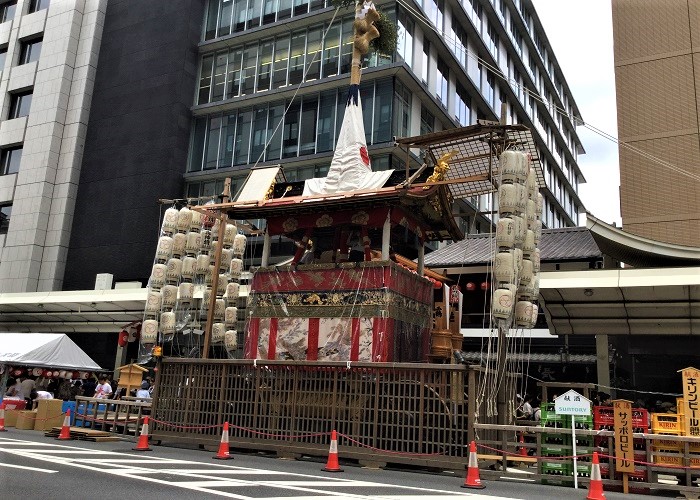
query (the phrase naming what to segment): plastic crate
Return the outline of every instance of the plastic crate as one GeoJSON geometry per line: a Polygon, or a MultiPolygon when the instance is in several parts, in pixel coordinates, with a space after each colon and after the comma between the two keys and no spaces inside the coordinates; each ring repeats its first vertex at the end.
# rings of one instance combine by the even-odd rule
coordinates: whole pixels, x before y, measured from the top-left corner
{"type": "MultiPolygon", "coordinates": [[[[683,466],[683,456],[679,454],[677,455],[662,455],[662,456],[654,454],[653,459],[653,463],[661,465],[683,466]]],[[[690,466],[695,467],[700,467],[700,458],[690,458],[690,466]]]]}
{"type": "MultiPolygon", "coordinates": [[[[607,406],[595,406],[593,409],[593,421],[596,429],[601,430],[599,429],[613,430],[614,420],[614,411],[613,407],[607,406]]],[[[634,432],[645,432],[648,428],[648,411],[643,408],[632,408],[632,424],[635,429],[645,429],[634,432]]]]}
{"type": "MultiPolygon", "coordinates": [[[[576,473],[578,477],[590,477],[591,473],[591,469],[592,467],[590,463],[577,463],[576,468],[576,473]]],[[[572,468],[573,470],[573,465],[572,468]]]]}
{"type": "Polygon", "coordinates": [[[557,457],[572,456],[573,452],[573,448],[569,445],[543,444],[541,450],[542,456],[557,457]]]}
{"type": "Polygon", "coordinates": [[[666,434],[683,435],[683,422],[679,414],[659,413],[652,413],[652,433],[657,434],[666,434]]]}

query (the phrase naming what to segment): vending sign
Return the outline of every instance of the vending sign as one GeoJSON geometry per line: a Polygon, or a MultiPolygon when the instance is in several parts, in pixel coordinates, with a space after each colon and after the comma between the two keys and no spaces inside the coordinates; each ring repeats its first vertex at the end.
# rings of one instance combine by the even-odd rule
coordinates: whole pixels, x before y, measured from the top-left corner
{"type": "Polygon", "coordinates": [[[625,400],[613,400],[614,418],[615,458],[616,459],[615,468],[618,472],[625,472],[630,473],[634,472],[633,426],[632,417],[632,402],[625,400]]]}
{"type": "Polygon", "coordinates": [[[682,378],[685,413],[685,423],[686,435],[694,437],[700,437],[700,401],[699,396],[700,374],[700,370],[690,367],[679,371],[682,371],[682,378]]]}

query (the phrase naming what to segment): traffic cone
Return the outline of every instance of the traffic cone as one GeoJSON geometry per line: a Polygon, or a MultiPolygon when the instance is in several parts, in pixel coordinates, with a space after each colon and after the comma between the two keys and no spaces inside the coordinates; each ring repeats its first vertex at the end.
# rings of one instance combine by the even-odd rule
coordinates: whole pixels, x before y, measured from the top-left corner
{"type": "Polygon", "coordinates": [[[593,459],[591,471],[591,479],[589,485],[589,492],[586,498],[588,500],[605,500],[600,470],[599,460],[597,452],[593,452],[593,459]]]}
{"type": "Polygon", "coordinates": [[[469,456],[467,472],[464,484],[463,483],[462,488],[482,489],[486,486],[482,484],[479,477],[479,473],[477,457],[476,446],[474,441],[471,441],[469,451],[469,456]]]}
{"type": "Polygon", "coordinates": [[[63,424],[60,432],[56,439],[63,440],[71,440],[70,431],[70,417],[71,413],[70,409],[67,409],[63,424]]]}
{"type": "Polygon", "coordinates": [[[136,447],[132,448],[135,451],[151,451],[148,441],[149,425],[149,417],[145,415],[144,421],[140,435],[136,447]]]}
{"type": "Polygon", "coordinates": [[[524,440],[524,433],[520,431],[519,442],[521,445],[519,449],[519,455],[525,457],[529,456],[528,455],[528,451],[526,447],[524,445],[525,441],[524,440]]]}
{"type": "Polygon", "coordinates": [[[336,430],[332,430],[331,435],[331,440],[328,458],[326,466],[321,470],[329,472],[343,472],[339,465],[338,456],[337,434],[336,430]]]}
{"type": "Polygon", "coordinates": [[[2,407],[0,407],[0,432],[6,432],[7,430],[5,427],[5,415],[4,408],[2,407]]]}
{"type": "Polygon", "coordinates": [[[217,454],[212,458],[224,460],[234,458],[230,456],[229,447],[229,426],[228,422],[225,422],[223,428],[220,444],[217,454]]]}

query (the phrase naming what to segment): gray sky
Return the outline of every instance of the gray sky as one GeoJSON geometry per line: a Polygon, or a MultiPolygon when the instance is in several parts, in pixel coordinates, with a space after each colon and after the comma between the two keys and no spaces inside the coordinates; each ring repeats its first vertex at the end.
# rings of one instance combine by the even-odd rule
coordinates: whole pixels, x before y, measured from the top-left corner
{"type": "MultiPolygon", "coordinates": [[[[557,59],[575,99],[583,119],[586,123],[611,135],[617,137],[611,6],[610,0],[532,0],[557,59]]],[[[577,130],[587,154],[579,156],[579,164],[588,183],[580,185],[579,192],[587,211],[606,222],[621,225],[619,209],[619,173],[617,144],[580,125],[577,130]]],[[[583,216],[580,225],[586,224],[583,216]]]]}

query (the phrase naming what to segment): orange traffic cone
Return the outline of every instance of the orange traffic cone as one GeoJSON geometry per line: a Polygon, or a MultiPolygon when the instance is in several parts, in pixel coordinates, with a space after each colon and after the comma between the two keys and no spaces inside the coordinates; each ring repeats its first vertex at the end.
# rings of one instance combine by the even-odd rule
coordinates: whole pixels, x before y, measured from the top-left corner
{"type": "Polygon", "coordinates": [[[340,468],[338,458],[338,454],[337,435],[336,430],[332,430],[331,435],[331,440],[328,459],[326,466],[321,470],[329,472],[343,472],[343,469],[340,468]]]}
{"type": "Polygon", "coordinates": [[[149,425],[149,417],[145,415],[144,421],[140,435],[136,447],[132,448],[135,451],[151,451],[148,441],[149,425]]]}
{"type": "Polygon", "coordinates": [[[70,431],[70,422],[71,418],[70,417],[71,413],[70,409],[67,409],[63,424],[60,432],[56,439],[63,440],[71,440],[70,431]]]}
{"type": "Polygon", "coordinates": [[[476,446],[474,441],[471,441],[469,451],[469,455],[467,473],[464,484],[463,483],[462,488],[482,489],[486,486],[482,484],[479,477],[479,472],[477,458],[476,446]]]}
{"type": "Polygon", "coordinates": [[[7,430],[5,427],[5,417],[4,408],[2,407],[0,407],[0,432],[6,432],[7,430]]]}
{"type": "Polygon", "coordinates": [[[526,447],[524,445],[525,441],[524,440],[524,433],[520,431],[519,441],[520,445],[519,450],[519,455],[525,457],[529,456],[528,455],[528,451],[526,447]]]}
{"type": "Polygon", "coordinates": [[[605,500],[600,470],[599,460],[597,452],[593,452],[593,459],[591,471],[591,479],[589,485],[589,492],[586,498],[588,500],[605,500]]]}
{"type": "Polygon", "coordinates": [[[229,426],[228,422],[225,422],[223,428],[220,444],[217,454],[212,458],[224,460],[234,458],[230,456],[229,445],[229,426]]]}

